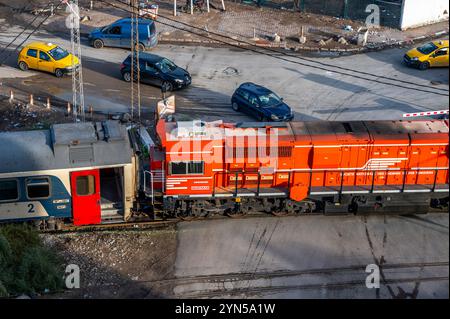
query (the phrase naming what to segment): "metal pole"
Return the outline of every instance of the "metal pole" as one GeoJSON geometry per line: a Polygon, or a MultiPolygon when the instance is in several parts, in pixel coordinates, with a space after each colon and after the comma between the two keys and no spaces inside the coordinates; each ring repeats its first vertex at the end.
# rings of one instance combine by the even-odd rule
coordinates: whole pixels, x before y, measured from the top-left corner
{"type": "Polygon", "coordinates": [[[210,5],[209,0],[206,1],[207,5],[207,11],[209,14],[210,10],[210,5]]]}
{"type": "Polygon", "coordinates": [[[190,0],[190,14],[193,15],[193,0],[190,0]]]}
{"type": "Polygon", "coordinates": [[[224,0],[221,0],[222,5],[224,12],[226,10],[225,7],[224,0]]]}
{"type": "Polygon", "coordinates": [[[177,2],[178,1],[174,0],[173,13],[176,18],[177,15],[177,2]]]}

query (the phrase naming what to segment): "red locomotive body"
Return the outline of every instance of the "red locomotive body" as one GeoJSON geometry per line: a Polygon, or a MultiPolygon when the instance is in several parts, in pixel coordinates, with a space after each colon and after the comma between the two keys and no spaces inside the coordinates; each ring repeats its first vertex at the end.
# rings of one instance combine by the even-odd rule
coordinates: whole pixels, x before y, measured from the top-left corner
{"type": "Polygon", "coordinates": [[[259,208],[269,211],[303,212],[317,210],[328,212],[342,212],[401,209],[405,212],[415,212],[427,206],[439,206],[448,200],[449,177],[448,172],[448,121],[311,122],[226,124],[221,122],[170,122],[159,120],[157,131],[161,144],[161,161],[151,158],[152,166],[162,166],[164,172],[163,185],[156,191],[163,194],[166,210],[185,215],[204,215],[225,210],[229,213],[244,212],[259,208]]]}

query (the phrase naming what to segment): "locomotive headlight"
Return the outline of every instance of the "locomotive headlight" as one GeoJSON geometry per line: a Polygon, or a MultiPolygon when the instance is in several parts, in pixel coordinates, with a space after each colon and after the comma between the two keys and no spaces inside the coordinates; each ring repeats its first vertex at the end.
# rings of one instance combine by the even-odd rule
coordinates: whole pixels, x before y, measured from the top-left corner
{"type": "Polygon", "coordinates": [[[279,119],[278,116],[277,116],[274,114],[272,114],[271,117],[272,120],[278,120],[279,119]]]}

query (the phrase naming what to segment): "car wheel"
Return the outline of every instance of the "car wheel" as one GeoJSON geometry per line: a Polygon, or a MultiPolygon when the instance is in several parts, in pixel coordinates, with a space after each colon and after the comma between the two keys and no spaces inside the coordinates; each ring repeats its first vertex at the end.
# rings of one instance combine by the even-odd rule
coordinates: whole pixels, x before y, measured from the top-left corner
{"type": "Polygon", "coordinates": [[[23,71],[27,71],[29,67],[28,67],[27,63],[26,63],[23,61],[22,60],[19,64],[19,68],[23,71]]]}
{"type": "Polygon", "coordinates": [[[261,113],[258,117],[258,120],[262,122],[263,122],[267,121],[265,116],[262,114],[261,113]]]}
{"type": "Polygon", "coordinates": [[[124,72],[122,76],[124,81],[129,82],[131,81],[131,76],[130,72],[124,72]]]}
{"type": "Polygon", "coordinates": [[[235,102],[233,102],[232,105],[233,110],[237,112],[238,110],[239,112],[239,105],[235,102]]]}
{"type": "Polygon", "coordinates": [[[427,70],[430,66],[429,62],[423,62],[419,64],[419,69],[422,70],[427,70]]]}
{"type": "Polygon", "coordinates": [[[60,69],[56,69],[55,71],[55,75],[56,77],[61,78],[64,74],[62,70],[60,69]]]}
{"type": "Polygon", "coordinates": [[[94,40],[93,44],[94,48],[99,49],[103,48],[104,46],[104,44],[102,40],[98,39],[94,40]]]}
{"type": "Polygon", "coordinates": [[[164,90],[162,91],[169,92],[173,90],[173,86],[170,82],[166,81],[165,80],[162,84],[161,88],[164,90]]]}

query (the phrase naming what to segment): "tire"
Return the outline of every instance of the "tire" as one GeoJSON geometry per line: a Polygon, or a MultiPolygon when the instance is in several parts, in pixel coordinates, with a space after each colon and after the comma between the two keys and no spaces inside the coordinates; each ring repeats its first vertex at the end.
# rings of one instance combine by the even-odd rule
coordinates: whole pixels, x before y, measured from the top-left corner
{"type": "Polygon", "coordinates": [[[27,71],[29,68],[26,62],[22,61],[19,63],[19,68],[23,71],[27,71]]]}
{"type": "Polygon", "coordinates": [[[165,91],[168,92],[172,91],[173,90],[173,86],[170,82],[166,81],[164,81],[161,86],[161,88],[165,88],[165,91]]]}
{"type": "Polygon", "coordinates": [[[125,82],[130,82],[131,80],[131,74],[130,72],[127,72],[123,73],[122,77],[125,82]]]}
{"type": "Polygon", "coordinates": [[[259,114],[261,115],[257,115],[259,116],[257,117],[260,122],[266,122],[267,121],[265,116],[263,114],[259,114]]]}
{"type": "Polygon", "coordinates": [[[61,78],[64,74],[62,70],[60,69],[56,69],[55,71],[55,75],[57,78],[61,78]]]}
{"type": "Polygon", "coordinates": [[[102,40],[98,39],[96,39],[95,41],[94,39],[93,46],[94,48],[99,49],[103,48],[104,46],[104,44],[102,40]]]}
{"type": "Polygon", "coordinates": [[[419,69],[423,71],[423,70],[427,70],[430,66],[429,62],[423,62],[419,64],[419,69]]]}
{"type": "Polygon", "coordinates": [[[235,102],[233,102],[232,105],[232,109],[237,112],[239,111],[239,105],[235,102]]]}

